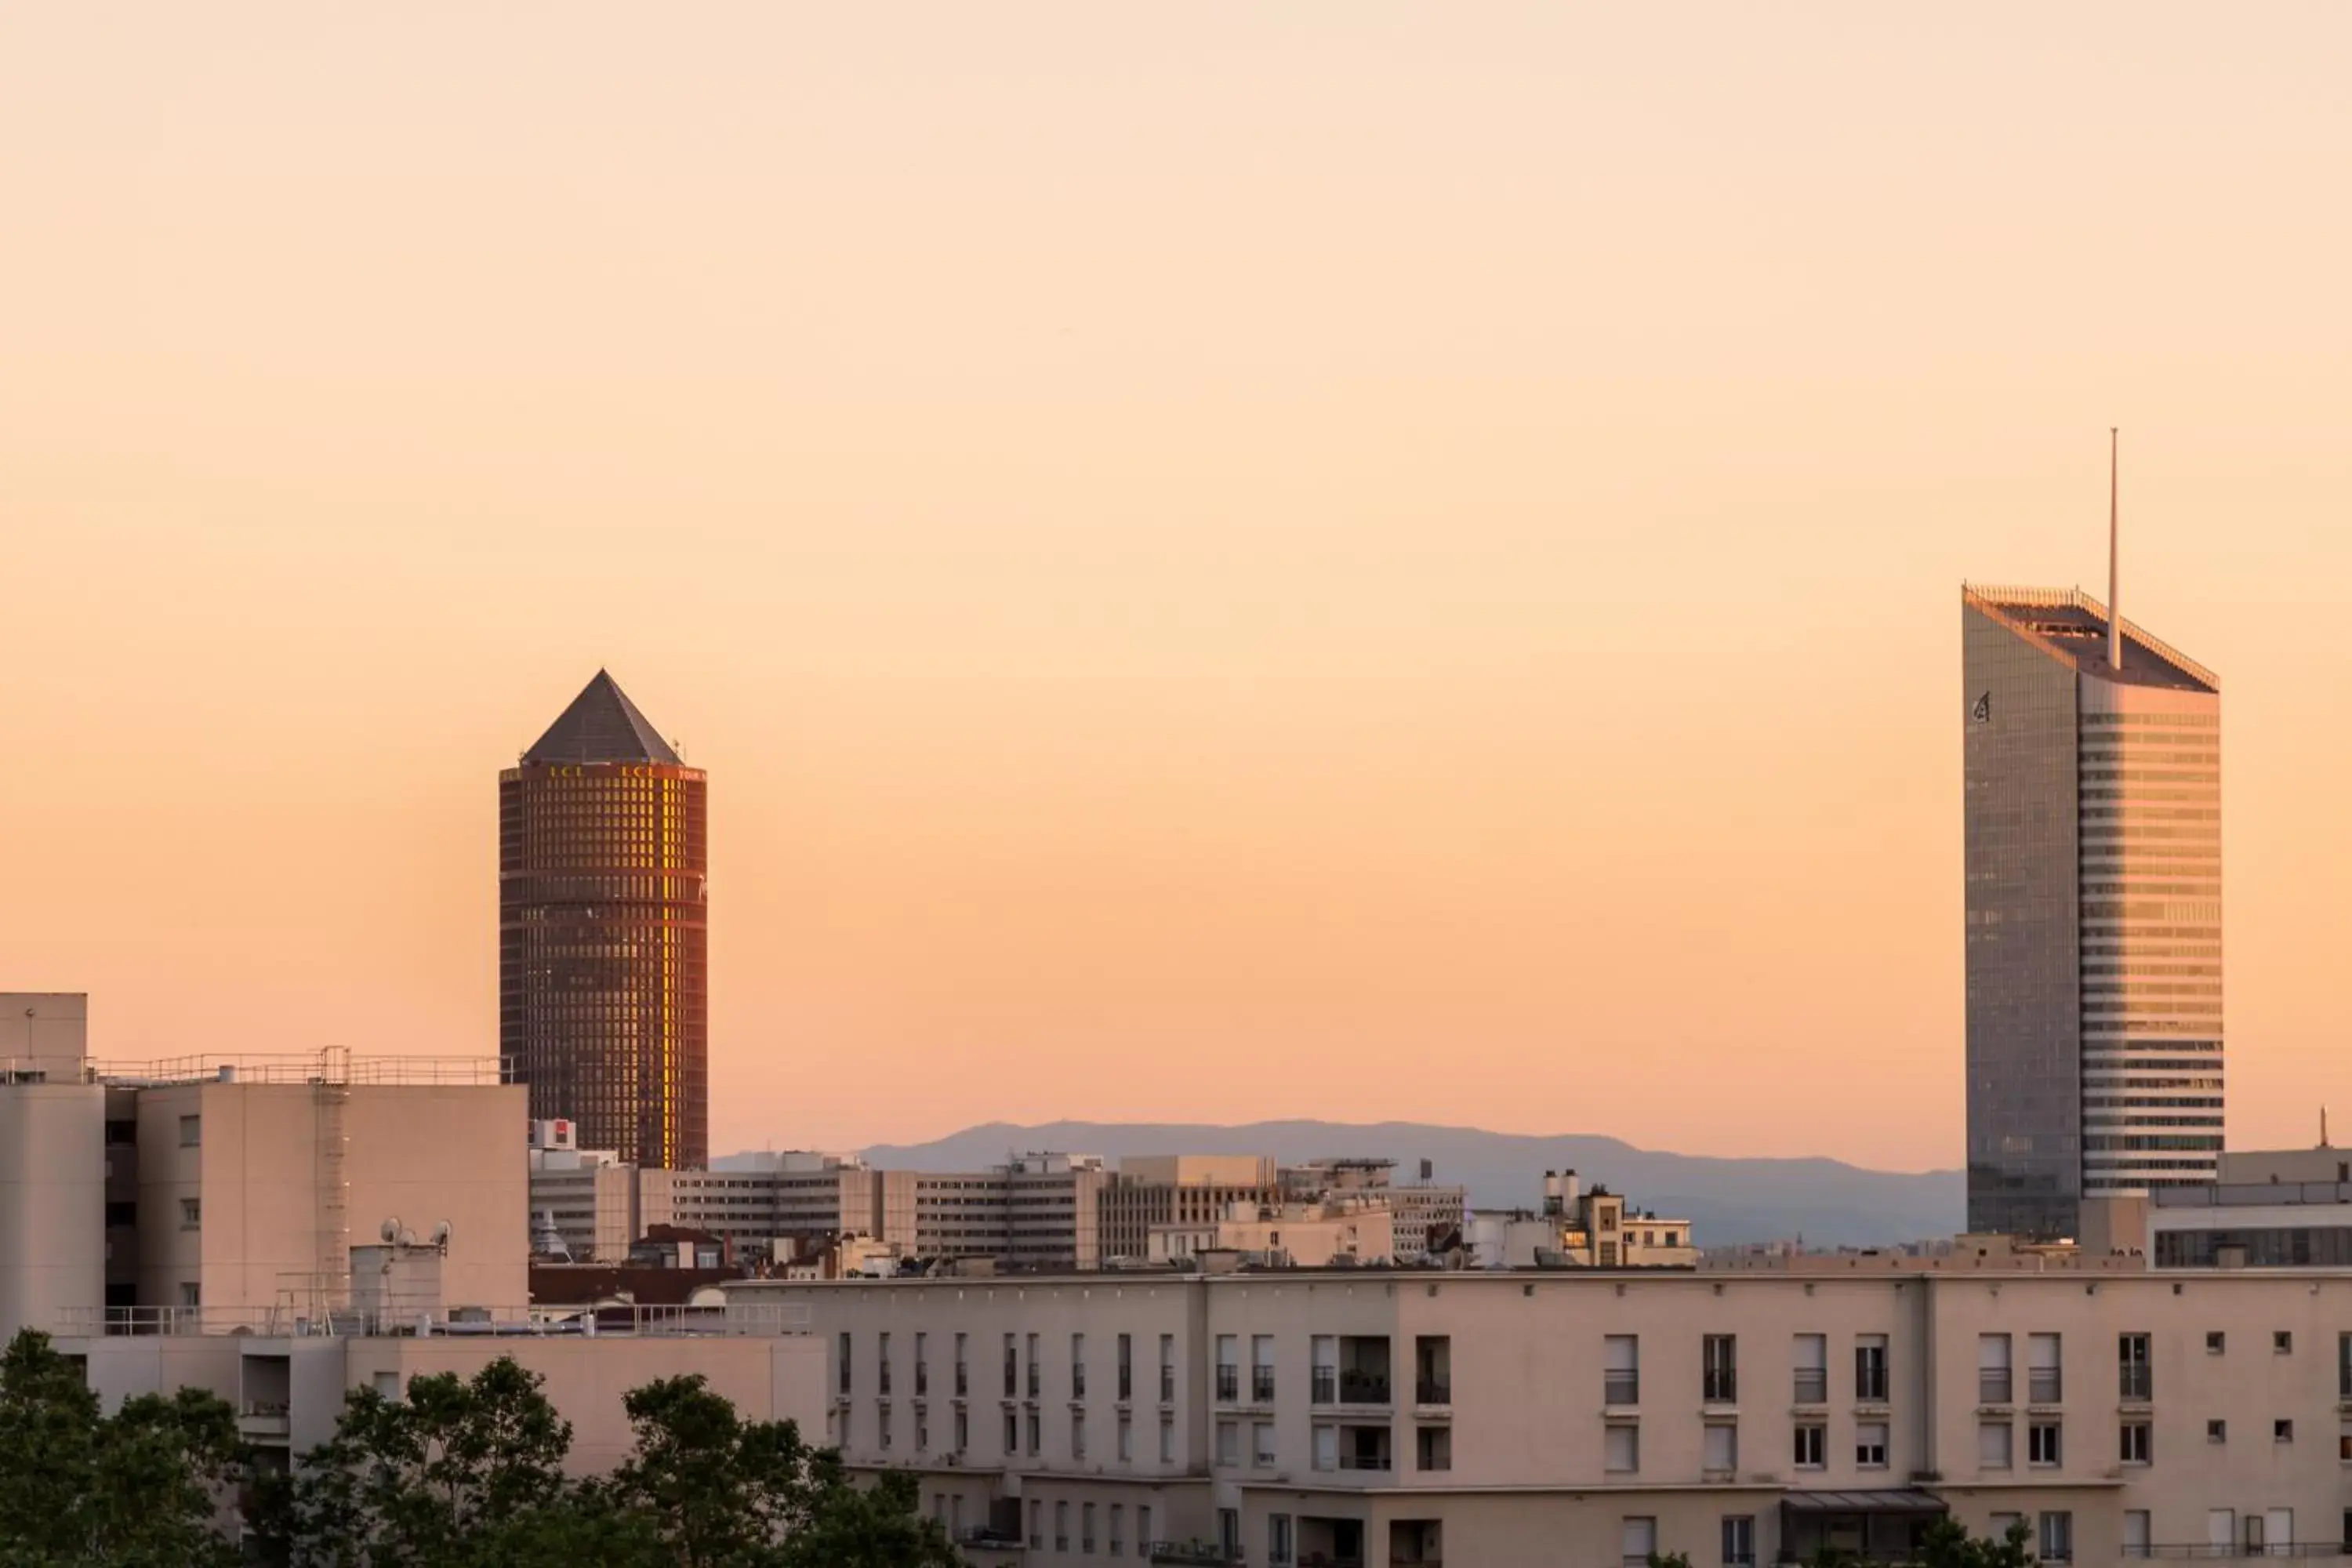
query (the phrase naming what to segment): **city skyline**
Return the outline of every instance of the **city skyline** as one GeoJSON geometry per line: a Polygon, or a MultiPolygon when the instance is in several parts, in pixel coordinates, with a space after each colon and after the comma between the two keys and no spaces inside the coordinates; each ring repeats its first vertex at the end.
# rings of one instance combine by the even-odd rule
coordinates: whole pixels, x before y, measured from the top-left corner
{"type": "Polygon", "coordinates": [[[2341,621],[2352,216],[2325,200],[2352,148],[2341,86],[2352,16],[2319,9],[2258,28],[2177,4],[1948,15],[1732,7],[1605,16],[1505,4],[1473,25],[1373,5],[1325,26],[1255,14],[827,15],[721,5],[691,29],[586,3],[562,19],[424,9],[398,25],[282,5],[248,14],[23,7],[0,21],[0,185],[15,220],[0,262],[0,530],[11,651],[0,691],[7,984],[89,991],[103,1054],[496,1051],[499,998],[486,779],[594,668],[614,668],[715,775],[714,1148],[908,1142],[982,1120],[1386,1118],[1612,1134],[1648,1147],[1951,1168],[1963,1161],[1962,801],[1949,595],[1959,582],[2100,583],[2109,426],[2127,429],[2128,612],[2229,674],[2230,1142],[2290,1145],[2352,1100],[2336,975],[2352,936],[2339,794],[2352,685],[2341,621]]]}

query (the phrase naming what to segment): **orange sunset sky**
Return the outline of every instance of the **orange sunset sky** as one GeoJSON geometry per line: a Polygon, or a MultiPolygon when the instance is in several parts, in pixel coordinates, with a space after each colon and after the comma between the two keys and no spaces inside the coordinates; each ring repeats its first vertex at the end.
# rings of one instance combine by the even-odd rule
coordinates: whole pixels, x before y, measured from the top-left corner
{"type": "Polygon", "coordinates": [[[2107,426],[2123,426],[2126,612],[2223,674],[2231,1144],[2308,1142],[2324,1101],[2352,1110],[2344,999],[2352,873],[2352,6],[2311,5],[994,5],[223,4],[0,7],[0,988],[89,990],[97,1053],[495,1051],[495,776],[602,664],[713,779],[713,1146],[859,1146],[993,1119],[1428,1119],[1722,1153],[1823,1153],[1908,1170],[1961,1163],[1960,581],[2104,585],[2107,426]]]}

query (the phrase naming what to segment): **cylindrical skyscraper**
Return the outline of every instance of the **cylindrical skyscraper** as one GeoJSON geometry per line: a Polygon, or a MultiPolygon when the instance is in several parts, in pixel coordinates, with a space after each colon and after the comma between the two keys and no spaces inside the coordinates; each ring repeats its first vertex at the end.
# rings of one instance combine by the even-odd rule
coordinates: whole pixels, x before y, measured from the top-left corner
{"type": "Polygon", "coordinates": [[[705,773],[687,767],[606,672],[601,671],[499,782],[500,1045],[507,1075],[529,1086],[530,1118],[574,1121],[581,1148],[614,1150],[628,1162],[661,1168],[700,1168],[708,1163],[707,784],[705,773]]]}

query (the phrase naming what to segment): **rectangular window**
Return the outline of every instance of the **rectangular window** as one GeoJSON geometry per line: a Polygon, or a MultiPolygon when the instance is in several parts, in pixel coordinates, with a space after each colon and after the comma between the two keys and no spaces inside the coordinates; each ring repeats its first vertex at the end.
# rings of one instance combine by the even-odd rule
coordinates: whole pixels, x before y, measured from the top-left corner
{"type": "Polygon", "coordinates": [[[1270,1514],[1268,1518],[1268,1563],[1272,1568],[1285,1568],[1293,1562],[1293,1518],[1286,1514],[1270,1514]]]}
{"type": "Polygon", "coordinates": [[[184,1309],[199,1309],[201,1305],[201,1288],[199,1283],[194,1281],[183,1281],[179,1287],[179,1305],[184,1309]]]}
{"type": "Polygon", "coordinates": [[[1161,1334],[1160,1338],[1160,1384],[1159,1401],[1163,1404],[1172,1403],[1175,1398],[1175,1342],[1173,1334],[1161,1334]]]}
{"type": "Polygon", "coordinates": [[[1128,1333],[1119,1333],[1116,1341],[1116,1353],[1117,1399],[1123,1402],[1132,1400],[1132,1336],[1128,1333]]]}
{"type": "Polygon", "coordinates": [[[914,1392],[919,1397],[928,1394],[927,1333],[919,1331],[914,1336],[914,1392]]]}
{"type": "Polygon", "coordinates": [[[1019,1359],[1016,1334],[1007,1331],[1003,1337],[1003,1394],[1005,1398],[1016,1397],[1019,1390],[1018,1370],[1019,1359]]]}
{"type": "Polygon", "coordinates": [[[1338,1428],[1328,1425],[1318,1425],[1312,1428],[1312,1466],[1318,1471],[1330,1471],[1339,1468],[1338,1442],[1338,1428]]]}
{"type": "Polygon", "coordinates": [[[1108,1505],[1108,1555],[1118,1557],[1124,1555],[1126,1505],[1118,1503],[1108,1505]]]}
{"type": "Polygon", "coordinates": [[[2011,1468],[2013,1461],[2013,1427],[2009,1420],[1979,1422],[1979,1462],[1980,1469],[2003,1470],[2011,1468]]]}
{"type": "Polygon", "coordinates": [[[1826,1445],[1826,1425],[1819,1422],[1800,1422],[1793,1428],[1793,1462],[1798,1468],[1818,1469],[1825,1467],[1826,1445]]]}
{"type": "Polygon", "coordinates": [[[1240,1376],[1238,1360],[1238,1337],[1231,1334],[1215,1336],[1215,1399],[1220,1403],[1227,1404],[1237,1403],[1240,1397],[1240,1376]]]}
{"type": "Polygon", "coordinates": [[[2012,1398],[2011,1335],[2005,1333],[1979,1334],[1979,1401],[1980,1405],[2009,1405],[2012,1398]]]}
{"type": "Polygon", "coordinates": [[[1336,1403],[1338,1394],[1338,1342],[1336,1336],[1318,1335],[1310,1339],[1310,1405],[1326,1405],[1336,1403]]]}
{"type": "Polygon", "coordinates": [[[2029,1402],[2044,1405],[2059,1403],[2063,1396],[2061,1336],[2054,1333],[2029,1334],[2028,1346],[2029,1402]]]}
{"type": "Polygon", "coordinates": [[[2126,1402],[2147,1402],[2152,1399],[2151,1340],[2147,1333],[2123,1333],[2118,1338],[2119,1363],[2119,1398],[2126,1402]]]}
{"type": "Polygon", "coordinates": [[[1003,1452],[1008,1458],[1016,1456],[1019,1450],[1018,1417],[1015,1412],[1008,1410],[1003,1413],[1003,1452]]]}
{"type": "Polygon", "coordinates": [[[1034,1407],[1026,1412],[1026,1447],[1028,1455],[1033,1458],[1036,1457],[1042,1452],[1042,1419],[1040,1412],[1034,1407]]]}
{"type": "Polygon", "coordinates": [[[183,1198],[180,1202],[182,1230],[201,1228],[201,1200],[197,1198],[183,1198]]]}
{"type": "Polygon", "coordinates": [[[890,1334],[885,1331],[877,1335],[877,1393],[887,1397],[891,1392],[891,1359],[890,1334]]]}
{"type": "Polygon", "coordinates": [[[1239,1463],[1239,1424],[1230,1420],[1218,1421],[1215,1429],[1215,1450],[1217,1466],[1228,1468],[1236,1467],[1239,1463]]]}
{"type": "Polygon", "coordinates": [[[2339,1400],[2352,1400],[2352,1333],[2339,1333],[2338,1394],[2339,1400]]]}
{"type": "Polygon", "coordinates": [[[968,1413],[960,1407],[953,1413],[952,1436],[953,1451],[960,1455],[967,1451],[969,1436],[968,1413]]]}
{"type": "Polygon", "coordinates": [[[1858,1335],[1855,1350],[1855,1401],[1864,1404],[1883,1404],[1888,1399],[1888,1343],[1886,1335],[1858,1335]]]}
{"type": "Polygon", "coordinates": [[[1174,1463],[1175,1458],[1175,1427],[1173,1419],[1163,1415],[1159,1424],[1159,1459],[1161,1464],[1174,1463]]]}
{"type": "Polygon", "coordinates": [[[2274,1353],[2283,1354],[2291,1353],[2293,1349],[2293,1336],[2291,1331],[2275,1331],[2273,1335],[2274,1353]]]}
{"type": "Polygon", "coordinates": [[[1071,1415],[1071,1447],[1073,1459],[1083,1460],[1087,1456],[1087,1436],[1085,1415],[1083,1411],[1073,1411],[1071,1415]]]}
{"type": "Polygon", "coordinates": [[[1633,1335],[1610,1335],[1604,1339],[1604,1404],[1614,1406],[1632,1406],[1639,1404],[1640,1391],[1638,1338],[1633,1335]]]}
{"type": "Polygon", "coordinates": [[[886,1401],[877,1401],[877,1414],[878,1417],[877,1435],[878,1447],[886,1451],[892,1447],[891,1405],[886,1401]]]}
{"type": "Polygon", "coordinates": [[[2206,1425],[2209,1444],[2221,1444],[2227,1441],[2227,1425],[2225,1419],[2209,1419],[2206,1425]]]}
{"type": "Polygon", "coordinates": [[[1736,1335],[1706,1335],[1703,1341],[1703,1402],[1722,1404],[1737,1403],[1736,1335]]]}
{"type": "Polygon", "coordinates": [[[201,1117],[197,1115],[182,1115],[177,1120],[178,1146],[182,1148],[195,1148],[201,1145],[201,1117]]]}
{"type": "Polygon", "coordinates": [[[954,1338],[954,1395],[960,1398],[967,1396],[968,1393],[967,1334],[959,1331],[954,1338]]]}
{"type": "Polygon", "coordinates": [[[2207,1332],[2205,1336],[2207,1353],[2218,1355],[2225,1353],[2226,1346],[2226,1337],[2223,1331],[2212,1331],[2207,1332]]]}
{"type": "Polygon", "coordinates": [[[2073,1554],[2072,1514],[2067,1511],[2043,1511],[2039,1518],[2039,1555],[2042,1562],[2048,1563],[2071,1562],[2073,1554]]]}
{"type": "Polygon", "coordinates": [[[2146,1510],[2126,1510],[2123,1515],[2122,1555],[2126,1558],[2144,1559],[2150,1557],[2153,1539],[2151,1512],[2146,1510]]]}
{"type": "Polygon", "coordinates": [[[1799,1333],[1793,1339],[1793,1402],[1800,1405],[1820,1405],[1827,1402],[1827,1335],[1816,1333],[1799,1333]]]}
{"type": "Polygon", "coordinates": [[[1604,1428],[1604,1470],[1621,1475],[1637,1473],[1639,1468],[1639,1426],[1632,1423],[1612,1423],[1604,1428]]]}
{"type": "Polygon", "coordinates": [[[2294,1424],[2292,1420],[2282,1418],[2273,1421],[2273,1435],[2274,1442],[2283,1443],[2292,1442],[2294,1437],[2294,1424]]]}
{"type": "Polygon", "coordinates": [[[1731,1422],[1708,1423],[1704,1428],[1704,1468],[1713,1474],[1727,1475],[1735,1470],[1738,1463],[1738,1426],[1731,1422]]]}
{"type": "Polygon", "coordinates": [[[1655,1516],[1627,1516],[1622,1519],[1621,1529],[1621,1563],[1623,1568],[1645,1568],[1656,1552],[1657,1541],[1655,1516]]]}
{"type": "Polygon", "coordinates": [[[2147,1465],[2151,1463],[2152,1441],[2152,1423],[2145,1419],[2123,1421],[2120,1427],[2119,1456],[2121,1462],[2127,1465],[2147,1465]]]}
{"type": "Polygon", "coordinates": [[[2029,1465],[2040,1467],[2053,1467],[2061,1464],[2061,1428],[2059,1423],[2038,1421],[2029,1424],[2029,1465]]]}
{"type": "Polygon", "coordinates": [[[1276,1462],[1275,1427],[1271,1422],[1253,1423],[1253,1461],[1255,1468],[1271,1468],[1276,1462]]]}
{"type": "Polygon", "coordinates": [[[1253,1404],[1270,1404],[1276,1396],[1275,1339],[1270,1335],[1255,1335],[1252,1340],[1252,1376],[1251,1397],[1253,1404]]]}
{"type": "Polygon", "coordinates": [[[1754,1532],[1755,1521],[1753,1515],[1723,1516],[1721,1522],[1721,1561],[1725,1568],[1752,1568],[1755,1563],[1754,1532]]]}
{"type": "Polygon", "coordinates": [[[1157,1541],[1153,1531],[1153,1513],[1150,1505],[1139,1505],[1137,1511],[1137,1541],[1139,1556],[1149,1557],[1151,1552],[1151,1545],[1157,1541]]]}
{"type": "Polygon", "coordinates": [[[1070,1341],[1071,1368],[1071,1398],[1076,1400],[1085,1399],[1087,1384],[1085,1352],[1085,1337],[1083,1333],[1072,1333],[1070,1341]]]}
{"type": "Polygon", "coordinates": [[[1042,1391],[1042,1376],[1040,1349],[1041,1335],[1030,1332],[1025,1338],[1026,1396],[1033,1400],[1039,1398],[1042,1391]]]}
{"type": "Polygon", "coordinates": [[[1884,1468],[1887,1464],[1888,1426],[1883,1422],[1863,1422],[1856,1426],[1856,1464],[1860,1468],[1884,1468]]]}
{"type": "Polygon", "coordinates": [[[1089,1501],[1082,1504],[1081,1512],[1080,1550],[1083,1554],[1092,1554],[1096,1548],[1097,1503],[1089,1501]]]}
{"type": "Polygon", "coordinates": [[[1416,1468],[1423,1471],[1442,1472],[1451,1470],[1451,1428],[1444,1426],[1426,1426],[1416,1428],[1416,1468]]]}
{"type": "Polygon", "coordinates": [[[1069,1503],[1066,1500],[1057,1500],[1054,1505],[1055,1531],[1055,1551],[1066,1553],[1069,1551],[1069,1503]]]}
{"type": "Polygon", "coordinates": [[[1120,1463],[1132,1461],[1132,1424],[1130,1415],[1123,1412],[1117,1416],[1115,1430],[1116,1457],[1120,1463]]]}

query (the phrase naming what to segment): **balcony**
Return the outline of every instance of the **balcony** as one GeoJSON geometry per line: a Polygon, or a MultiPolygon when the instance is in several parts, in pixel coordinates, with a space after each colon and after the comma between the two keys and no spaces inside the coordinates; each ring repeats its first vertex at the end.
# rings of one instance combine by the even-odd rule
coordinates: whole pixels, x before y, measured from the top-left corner
{"type": "Polygon", "coordinates": [[[249,1438],[285,1438],[290,1434],[290,1408],[287,1403],[263,1400],[247,1400],[239,1410],[238,1424],[239,1434],[249,1438]]]}
{"type": "Polygon", "coordinates": [[[1387,1374],[1359,1372],[1342,1372],[1338,1379],[1339,1403],[1344,1405],[1386,1405],[1391,1402],[1391,1384],[1387,1374]]]}
{"type": "Polygon", "coordinates": [[[1238,1552],[1231,1552],[1218,1544],[1198,1541],[1186,1542],[1155,1542],[1143,1548],[1149,1563],[1180,1568],[1245,1568],[1245,1558],[1238,1552]]]}
{"type": "Polygon", "coordinates": [[[1444,1406],[1452,1404],[1450,1380],[1423,1378],[1416,1381],[1415,1391],[1416,1404],[1426,1406],[1444,1406]]]}

